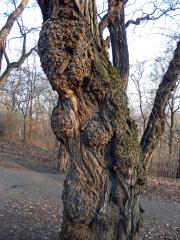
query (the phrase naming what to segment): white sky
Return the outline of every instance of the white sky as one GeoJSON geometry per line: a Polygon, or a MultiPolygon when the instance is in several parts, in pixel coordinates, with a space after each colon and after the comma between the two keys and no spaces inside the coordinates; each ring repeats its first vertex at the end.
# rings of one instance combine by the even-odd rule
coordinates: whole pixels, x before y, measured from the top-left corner
{"type": "MultiPolygon", "coordinates": [[[[130,59],[131,64],[137,61],[151,60],[158,56],[159,52],[166,48],[167,37],[160,34],[162,32],[167,35],[172,32],[176,32],[180,31],[180,17],[176,17],[176,21],[168,18],[163,17],[159,20],[143,23],[138,26],[132,25],[128,27],[127,32],[129,49],[130,59]]],[[[22,15],[25,26],[28,26],[28,28],[33,27],[41,26],[41,22],[42,22],[40,10],[38,7],[32,8],[36,0],[30,0],[28,7],[23,13],[22,15]]],[[[138,10],[140,9],[143,1],[136,0],[136,4],[128,7],[126,10],[127,20],[131,19],[135,19],[140,16],[141,12],[138,10]]],[[[5,23],[6,17],[4,17],[4,13],[11,12],[13,8],[11,3],[7,3],[11,1],[5,0],[0,0],[0,28],[5,23]]],[[[18,28],[15,26],[11,34],[10,38],[17,35],[18,28]]],[[[151,12],[152,5],[144,6],[144,12],[151,12]]],[[[97,5],[100,7],[103,1],[101,0],[97,0],[97,5]]],[[[31,41],[37,41],[39,36],[35,36],[35,39],[31,39],[31,41]]],[[[129,0],[129,3],[133,3],[134,0],[129,0]]],[[[18,3],[21,1],[19,0],[16,2],[18,3]]]]}

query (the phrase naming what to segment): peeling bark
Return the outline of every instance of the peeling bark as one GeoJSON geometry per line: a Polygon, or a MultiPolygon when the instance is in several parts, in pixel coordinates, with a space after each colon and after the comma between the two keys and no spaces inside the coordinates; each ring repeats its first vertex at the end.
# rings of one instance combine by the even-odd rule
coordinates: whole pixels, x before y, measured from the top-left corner
{"type": "Polygon", "coordinates": [[[95,1],[49,1],[48,11],[43,11],[46,6],[45,1],[39,1],[44,16],[44,21],[38,44],[42,67],[52,86],[59,96],[57,104],[52,113],[51,122],[52,128],[57,138],[65,147],[70,157],[70,165],[66,178],[62,197],[64,209],[63,220],[60,239],[95,240],[120,240],[135,239],[141,222],[142,210],[139,205],[139,195],[141,186],[145,180],[143,161],[135,123],[130,117],[126,102],[124,98],[124,87],[119,70],[110,64],[105,50],[100,40],[97,24],[95,1]]]}

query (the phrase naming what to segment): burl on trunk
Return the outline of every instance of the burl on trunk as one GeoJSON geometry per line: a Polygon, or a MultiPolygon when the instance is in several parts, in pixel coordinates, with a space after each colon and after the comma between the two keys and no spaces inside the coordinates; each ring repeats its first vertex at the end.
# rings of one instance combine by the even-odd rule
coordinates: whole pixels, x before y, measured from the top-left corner
{"type": "Polygon", "coordinates": [[[139,198],[140,188],[144,181],[144,172],[143,159],[138,141],[138,136],[135,123],[130,117],[124,93],[124,84],[118,69],[112,66],[108,59],[98,28],[96,14],[96,1],[56,0],[52,1],[38,1],[42,11],[44,21],[39,40],[39,53],[43,69],[54,90],[58,93],[59,98],[56,106],[53,111],[51,119],[52,123],[52,128],[58,140],[64,145],[70,159],[70,164],[64,185],[63,196],[64,211],[60,239],[95,240],[121,240],[134,239],[141,222],[141,214],[142,210],[139,205],[139,198]]]}

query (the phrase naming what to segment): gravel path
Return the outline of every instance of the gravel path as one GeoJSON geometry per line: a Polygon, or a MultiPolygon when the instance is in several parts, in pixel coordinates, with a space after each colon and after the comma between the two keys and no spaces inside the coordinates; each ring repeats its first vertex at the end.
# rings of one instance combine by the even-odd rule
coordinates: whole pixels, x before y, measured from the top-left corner
{"type": "MultiPolygon", "coordinates": [[[[64,176],[54,170],[39,163],[35,163],[31,160],[20,158],[17,156],[11,156],[8,154],[0,154],[0,240],[54,240],[58,238],[58,233],[62,215],[61,196],[64,176]]],[[[155,200],[150,200],[143,197],[142,200],[142,205],[146,212],[145,215],[145,220],[151,222],[147,225],[154,224],[157,220],[160,224],[164,224],[169,227],[170,226],[172,233],[169,235],[174,237],[165,237],[163,238],[159,237],[156,239],[180,239],[179,231],[180,223],[180,204],[169,202],[163,202],[155,200]],[[176,234],[172,235],[174,231],[176,234]]],[[[151,239],[148,235],[142,238],[144,239],[151,239]]],[[[147,226],[145,225],[144,231],[149,231],[147,226]]]]}
{"type": "Polygon", "coordinates": [[[180,228],[180,204],[176,203],[168,202],[162,202],[158,200],[151,200],[143,198],[142,201],[142,205],[146,212],[145,213],[145,217],[146,219],[151,218],[155,218],[161,222],[166,224],[179,226],[180,228]]]}
{"type": "Polygon", "coordinates": [[[45,201],[49,202],[56,203],[60,202],[62,189],[63,185],[63,181],[64,177],[62,175],[55,173],[49,173],[35,172],[31,170],[26,170],[8,169],[0,166],[0,208],[3,204],[2,199],[6,199],[13,200],[19,199],[37,201],[45,201]]]}

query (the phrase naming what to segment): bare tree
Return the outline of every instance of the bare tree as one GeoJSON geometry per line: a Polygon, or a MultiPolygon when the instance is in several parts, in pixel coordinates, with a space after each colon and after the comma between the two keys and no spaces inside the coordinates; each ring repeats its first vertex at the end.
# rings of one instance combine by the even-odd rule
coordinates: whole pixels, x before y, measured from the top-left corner
{"type": "MultiPolygon", "coordinates": [[[[2,85],[1,89],[1,93],[5,93],[6,97],[5,99],[2,98],[0,103],[6,106],[7,109],[12,112],[16,112],[18,114],[23,117],[23,142],[25,146],[27,137],[28,132],[28,139],[31,140],[32,136],[32,130],[33,118],[35,106],[35,101],[37,98],[42,101],[44,106],[46,102],[42,100],[43,96],[43,92],[48,90],[48,88],[43,82],[42,72],[38,70],[36,61],[37,55],[35,55],[33,59],[34,59],[33,63],[31,67],[27,62],[25,66],[17,71],[14,71],[10,74],[9,79],[6,84],[2,85]]],[[[44,108],[42,112],[45,112],[44,108]]]]}
{"type": "Polygon", "coordinates": [[[176,94],[178,87],[178,85],[176,91],[173,92],[169,101],[168,107],[169,105],[169,110],[170,120],[166,118],[166,123],[168,127],[169,131],[169,144],[168,142],[169,148],[169,161],[170,163],[172,159],[173,147],[174,135],[176,130],[175,127],[175,116],[178,111],[180,108],[180,101],[177,102],[177,100],[180,100],[180,96],[176,94]]]}
{"type": "Polygon", "coordinates": [[[134,84],[135,88],[137,92],[139,104],[139,108],[142,120],[143,129],[143,133],[146,127],[147,117],[144,110],[144,105],[143,107],[144,103],[143,98],[145,94],[142,90],[141,82],[143,79],[143,75],[145,70],[144,69],[144,63],[142,62],[143,63],[138,63],[133,67],[135,67],[135,71],[129,75],[131,76],[130,77],[134,84]]]}
{"type": "Polygon", "coordinates": [[[164,16],[172,18],[174,18],[174,16],[179,16],[178,11],[180,8],[180,4],[178,0],[165,0],[167,1],[161,0],[153,0],[141,3],[141,0],[138,5],[138,9],[135,10],[134,7],[134,3],[132,3],[127,0],[125,2],[129,3],[129,6],[133,6],[135,18],[127,20],[126,24],[125,25],[127,29],[130,25],[132,25],[136,26],[141,24],[142,22],[155,21],[159,19],[164,16]],[[146,10],[143,9],[145,8],[146,10]]]}
{"type": "Polygon", "coordinates": [[[140,145],[138,141],[138,136],[135,122],[130,117],[125,95],[129,72],[129,63],[126,33],[126,25],[124,15],[124,5],[128,1],[119,1],[109,0],[107,13],[98,25],[95,1],[80,1],[38,0],[43,16],[43,24],[38,44],[42,67],[48,78],[53,88],[58,94],[58,102],[52,113],[51,120],[52,128],[57,138],[65,147],[70,157],[70,165],[64,185],[63,198],[64,211],[61,232],[61,239],[109,239],[135,239],[141,222],[142,209],[139,204],[139,196],[141,188],[145,181],[145,165],[149,160],[151,155],[164,131],[164,123],[165,111],[171,92],[175,90],[177,78],[180,71],[180,42],[178,42],[174,55],[158,89],[151,114],[140,145]],[[105,26],[109,29],[111,41],[113,60],[113,66],[109,61],[102,37],[105,26]]]}

